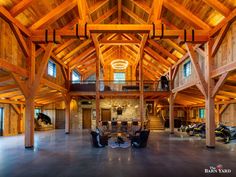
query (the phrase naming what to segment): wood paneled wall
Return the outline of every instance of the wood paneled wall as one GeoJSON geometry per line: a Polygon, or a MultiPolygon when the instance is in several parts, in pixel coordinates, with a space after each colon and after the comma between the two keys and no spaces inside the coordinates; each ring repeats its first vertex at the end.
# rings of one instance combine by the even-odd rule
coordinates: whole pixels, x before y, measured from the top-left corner
{"type": "MultiPolygon", "coordinates": [[[[191,75],[188,77],[184,77],[184,64],[188,62],[189,60],[190,62],[190,58],[189,58],[184,61],[184,62],[180,64],[174,81],[174,88],[176,88],[180,86],[182,86],[191,82],[195,80],[197,80],[197,76],[192,63],[191,64],[191,75]]],[[[198,57],[198,61],[200,65],[201,71],[203,74],[204,76],[205,70],[205,66],[204,57],[197,53],[196,53],[198,57]]]]}
{"type": "MultiPolygon", "coordinates": [[[[0,104],[0,107],[3,108],[3,117],[4,123],[3,136],[7,136],[16,135],[21,132],[24,132],[24,115],[22,117],[21,121],[19,118],[20,118],[16,111],[14,109],[10,104],[0,104]]],[[[23,110],[23,115],[24,113],[24,111],[23,110]]]]}
{"type": "Polygon", "coordinates": [[[26,66],[26,59],[15,37],[9,25],[1,18],[0,19],[0,35],[1,33],[0,40],[0,58],[1,58],[5,59],[12,64],[23,67],[24,69],[26,66]]]}
{"type": "Polygon", "coordinates": [[[222,43],[219,48],[214,58],[214,69],[216,69],[220,67],[233,62],[234,61],[236,61],[236,21],[233,23],[232,23],[226,34],[224,39],[223,39],[222,43]]]}

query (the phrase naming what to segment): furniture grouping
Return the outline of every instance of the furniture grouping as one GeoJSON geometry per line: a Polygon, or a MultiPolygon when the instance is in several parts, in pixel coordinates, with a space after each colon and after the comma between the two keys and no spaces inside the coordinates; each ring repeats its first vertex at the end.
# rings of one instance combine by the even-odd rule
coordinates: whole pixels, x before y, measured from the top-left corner
{"type": "Polygon", "coordinates": [[[140,122],[136,121],[129,122],[127,121],[123,121],[119,122],[115,121],[110,121],[112,122],[100,122],[98,128],[97,126],[95,131],[91,131],[92,139],[92,143],[94,147],[104,147],[108,145],[109,146],[113,148],[119,147],[124,148],[130,147],[130,146],[139,148],[146,147],[149,135],[150,130],[146,129],[145,124],[143,127],[140,122]]]}

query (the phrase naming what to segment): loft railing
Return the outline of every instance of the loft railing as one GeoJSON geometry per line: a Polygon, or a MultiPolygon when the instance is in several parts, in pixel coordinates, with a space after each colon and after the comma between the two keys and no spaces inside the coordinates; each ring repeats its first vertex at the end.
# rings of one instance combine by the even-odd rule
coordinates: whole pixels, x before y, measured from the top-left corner
{"type": "MultiPolygon", "coordinates": [[[[99,91],[104,92],[129,92],[140,91],[140,81],[132,80],[119,81],[111,80],[100,80],[99,83],[100,81],[99,91]]],[[[169,83],[168,81],[162,82],[164,81],[158,81],[144,80],[143,82],[143,86],[144,92],[149,92],[164,91],[168,91],[169,89],[169,83]]],[[[71,81],[70,84],[70,90],[73,91],[77,91],[92,92],[96,91],[96,81],[92,80],[90,81],[71,81]]]]}

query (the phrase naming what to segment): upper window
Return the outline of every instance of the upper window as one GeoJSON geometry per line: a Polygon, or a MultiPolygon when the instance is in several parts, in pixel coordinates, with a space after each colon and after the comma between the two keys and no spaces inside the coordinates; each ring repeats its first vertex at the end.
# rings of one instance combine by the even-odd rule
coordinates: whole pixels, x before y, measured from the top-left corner
{"type": "Polygon", "coordinates": [[[51,77],[56,77],[56,65],[53,61],[49,60],[48,65],[48,75],[53,76],[51,77]]]}
{"type": "Polygon", "coordinates": [[[204,118],[205,116],[205,109],[204,108],[200,108],[199,111],[199,118],[204,118]]]}
{"type": "Polygon", "coordinates": [[[184,67],[184,74],[183,72],[184,76],[185,77],[189,77],[191,74],[191,61],[189,61],[185,63],[183,67],[184,67]]]}
{"type": "Polygon", "coordinates": [[[80,74],[76,71],[73,70],[72,73],[72,83],[79,83],[80,79],[80,74]]]}
{"type": "Polygon", "coordinates": [[[125,83],[125,73],[123,72],[115,72],[114,75],[114,82],[117,83],[125,83]]]}

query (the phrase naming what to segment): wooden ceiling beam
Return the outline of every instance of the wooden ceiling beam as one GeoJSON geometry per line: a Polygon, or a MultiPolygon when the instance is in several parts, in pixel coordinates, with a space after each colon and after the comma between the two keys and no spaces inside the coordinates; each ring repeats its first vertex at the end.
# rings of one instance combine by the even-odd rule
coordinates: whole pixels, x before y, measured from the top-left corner
{"type": "Polygon", "coordinates": [[[20,29],[20,30],[25,36],[30,37],[31,35],[31,33],[29,29],[28,29],[17,20],[2,6],[0,6],[0,17],[2,17],[6,22],[14,24],[14,25],[20,29]]]}
{"type": "Polygon", "coordinates": [[[183,6],[179,4],[175,1],[173,0],[164,0],[164,1],[163,5],[169,10],[177,16],[179,17],[189,24],[195,27],[202,29],[210,30],[211,28],[208,24],[204,22],[199,18],[196,16],[190,11],[183,6]]]}
{"type": "Polygon", "coordinates": [[[154,0],[153,3],[153,7],[154,5],[153,10],[152,17],[151,17],[153,22],[157,22],[156,21],[161,19],[161,16],[163,4],[163,0],[154,0]]]}
{"type": "Polygon", "coordinates": [[[135,0],[129,0],[132,2],[138,7],[144,11],[149,14],[151,13],[151,8],[145,3],[141,1],[135,0]]]}
{"type": "Polygon", "coordinates": [[[10,9],[10,12],[13,17],[15,17],[19,14],[21,13],[30,6],[33,1],[34,0],[22,0],[10,9]]]}
{"type": "Polygon", "coordinates": [[[118,6],[117,4],[118,8],[118,24],[121,24],[122,20],[122,0],[118,0],[118,6]]]}
{"type": "Polygon", "coordinates": [[[151,55],[152,57],[153,58],[159,63],[168,68],[172,66],[172,64],[167,60],[160,55],[155,51],[149,47],[147,45],[144,49],[144,51],[151,55]]]}
{"type": "Polygon", "coordinates": [[[127,8],[123,6],[122,7],[122,11],[126,13],[127,14],[136,21],[141,24],[145,24],[147,22],[145,21],[137,15],[127,8]]]}
{"type": "Polygon", "coordinates": [[[89,48],[78,56],[71,60],[68,64],[68,66],[72,69],[78,64],[80,63],[77,63],[78,61],[86,57],[92,53],[95,52],[95,48],[93,47],[91,47],[89,48]]]}
{"type": "Polygon", "coordinates": [[[40,28],[44,28],[51,24],[57,20],[69,11],[74,8],[77,4],[76,0],[67,0],[65,1],[54,9],[52,10],[47,14],[32,25],[29,29],[31,30],[35,30],[40,28]]]}
{"type": "Polygon", "coordinates": [[[91,14],[93,13],[102,7],[110,1],[108,0],[101,0],[103,1],[99,1],[95,3],[92,7],[90,7],[88,11],[90,15],[91,14]]]}
{"type": "MultiPolygon", "coordinates": [[[[60,61],[62,60],[58,58],[54,53],[55,52],[51,52],[50,55],[51,58],[61,66],[66,69],[68,69],[68,66],[62,61],[60,61]]],[[[46,50],[46,46],[42,44],[38,45],[45,51],[46,50]]]]}
{"type": "Polygon", "coordinates": [[[97,19],[94,21],[92,22],[96,24],[97,24],[101,23],[113,14],[117,12],[118,10],[117,6],[114,6],[113,8],[109,10],[97,19]]]}
{"type": "Polygon", "coordinates": [[[203,0],[205,3],[211,7],[219,12],[226,17],[230,14],[230,9],[229,9],[220,2],[221,1],[215,0],[203,0]]]}
{"type": "Polygon", "coordinates": [[[79,45],[78,44],[78,48],[77,46],[76,48],[72,50],[61,59],[64,61],[66,61],[75,54],[83,48],[90,44],[92,41],[93,40],[89,39],[84,41],[79,45]]]}
{"type": "Polygon", "coordinates": [[[21,75],[19,76],[28,77],[28,71],[25,69],[16,65],[10,63],[6,60],[2,58],[0,58],[0,68],[6,71],[15,73],[21,75]]]}
{"type": "Polygon", "coordinates": [[[77,42],[77,39],[70,39],[68,40],[56,48],[55,48],[53,52],[55,52],[53,53],[57,55],[58,54],[66,48],[73,44],[76,40],[77,42]]]}
{"type": "Polygon", "coordinates": [[[209,35],[210,37],[214,37],[227,23],[231,23],[236,17],[236,8],[225,18],[216,26],[211,30],[210,29],[209,35]]]}
{"type": "Polygon", "coordinates": [[[155,47],[157,49],[162,53],[168,57],[169,57],[174,61],[176,62],[180,59],[178,58],[174,55],[171,53],[166,49],[157,43],[153,40],[148,40],[148,43],[155,47]]]}
{"type": "Polygon", "coordinates": [[[13,90],[11,89],[16,89],[17,87],[17,85],[16,84],[12,84],[10,85],[0,86],[0,92],[4,91],[13,90]]]}
{"type": "Polygon", "coordinates": [[[135,45],[136,43],[136,45],[140,44],[140,41],[134,40],[101,40],[100,43],[102,45],[135,45]]]}

